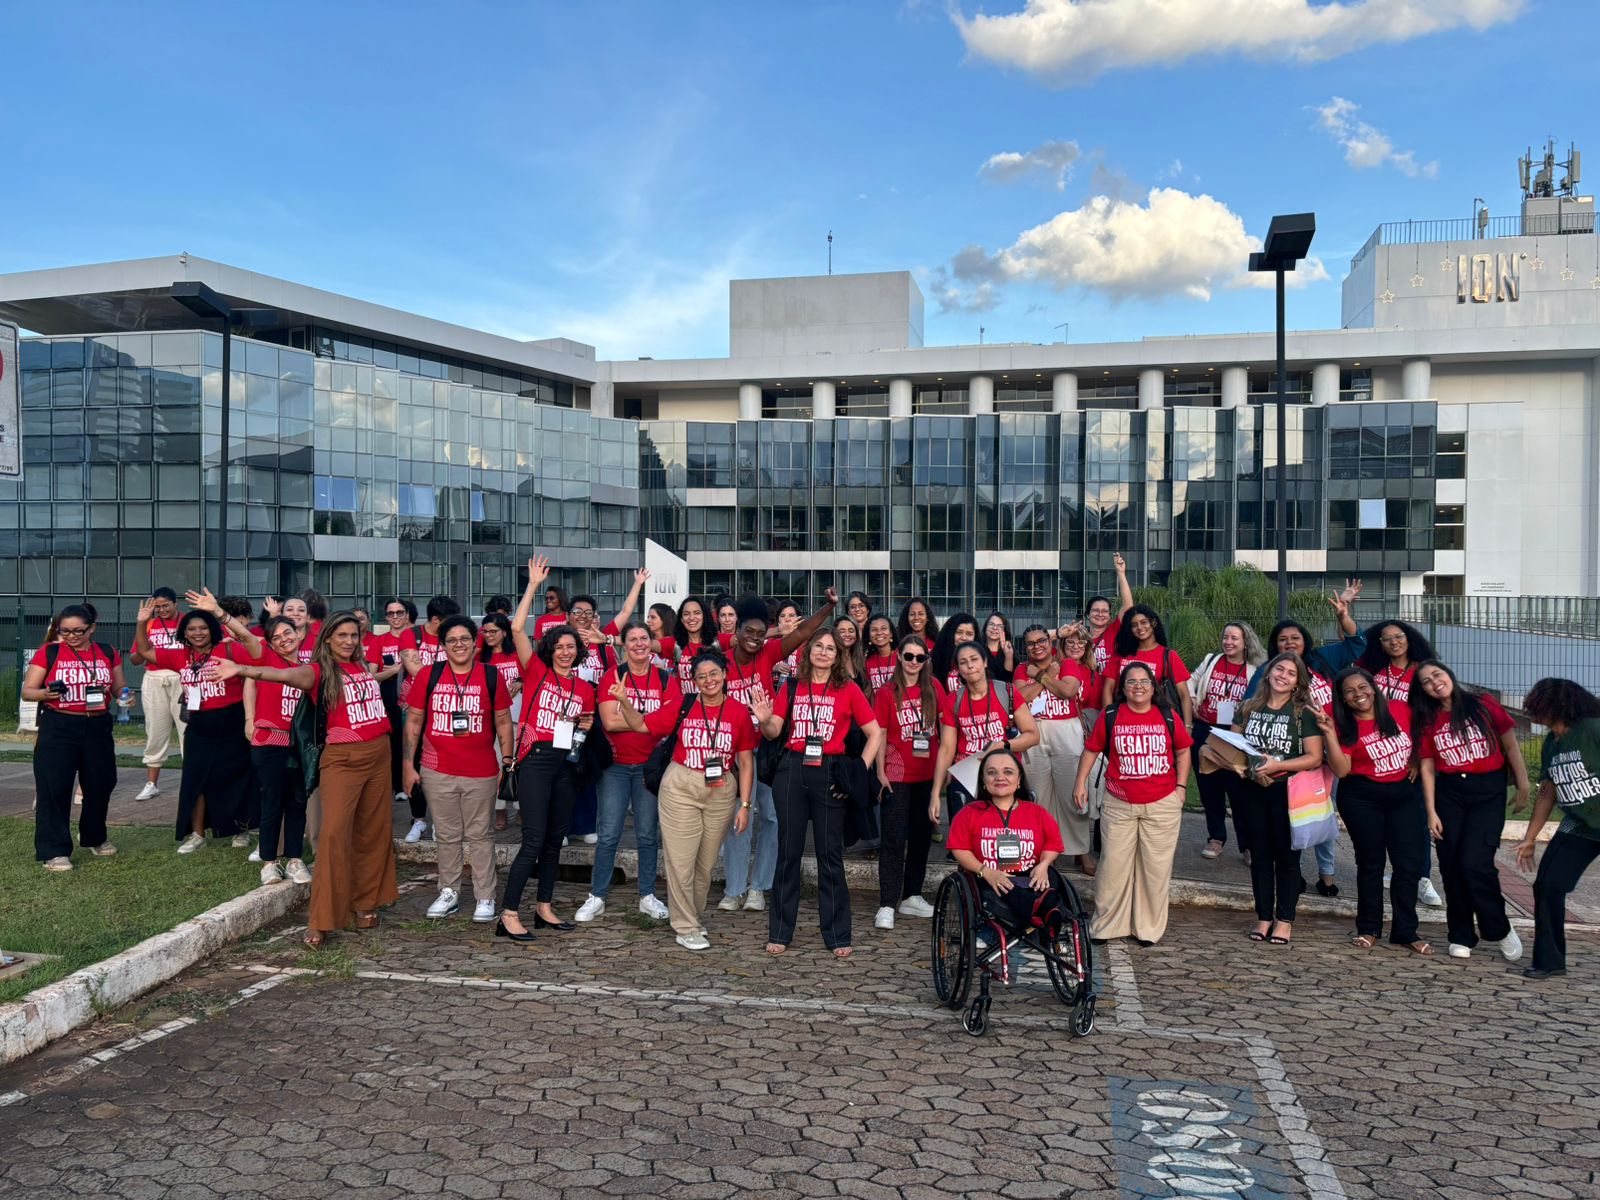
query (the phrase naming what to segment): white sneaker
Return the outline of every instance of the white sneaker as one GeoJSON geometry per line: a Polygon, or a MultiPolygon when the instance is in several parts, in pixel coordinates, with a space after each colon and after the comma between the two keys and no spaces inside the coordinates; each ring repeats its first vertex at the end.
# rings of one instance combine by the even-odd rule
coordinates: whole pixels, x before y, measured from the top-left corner
{"type": "Polygon", "coordinates": [[[240,832],[233,836],[230,843],[233,848],[244,848],[251,845],[251,838],[248,832],[240,832]]]}
{"type": "Polygon", "coordinates": [[[187,855],[195,852],[204,848],[206,843],[205,837],[198,833],[191,833],[182,841],[177,849],[177,853],[187,855]]]}
{"type": "Polygon", "coordinates": [[[428,828],[426,820],[422,819],[415,819],[404,839],[405,843],[418,843],[428,828]]]}
{"type": "Polygon", "coordinates": [[[394,801],[397,803],[409,803],[409,794],[403,791],[396,791],[394,794],[394,801]]]}
{"type": "Polygon", "coordinates": [[[253,863],[258,863],[263,861],[261,857],[259,843],[247,857],[247,861],[253,863]]]}
{"type": "Polygon", "coordinates": [[[897,908],[900,914],[922,918],[931,918],[934,914],[934,907],[920,895],[914,895],[903,900],[897,908]]]}
{"type": "Polygon", "coordinates": [[[744,911],[764,911],[766,907],[765,894],[761,889],[750,889],[746,895],[743,907],[744,911]]]}
{"type": "Polygon", "coordinates": [[[1498,945],[1503,956],[1507,961],[1517,961],[1523,954],[1523,944],[1516,931],[1512,930],[1505,938],[1500,940],[1498,945]]]}
{"type": "Polygon", "coordinates": [[[475,905],[472,921],[476,923],[487,923],[494,922],[497,917],[496,902],[492,899],[478,899],[475,905]]]}
{"type": "Polygon", "coordinates": [[[95,856],[100,857],[111,857],[117,855],[117,848],[109,842],[106,842],[90,848],[90,853],[95,856]]]}
{"type": "Polygon", "coordinates": [[[1471,948],[1457,943],[1449,943],[1447,951],[1449,957],[1461,959],[1467,959],[1471,957],[1471,948]]]}
{"type": "Polygon", "coordinates": [[[73,870],[73,865],[69,857],[63,856],[58,856],[43,862],[43,869],[52,872],[64,872],[73,870]]]}
{"type": "Polygon", "coordinates": [[[587,923],[592,921],[603,914],[605,910],[605,900],[590,893],[575,914],[573,920],[578,923],[587,923]]]}
{"type": "Polygon", "coordinates": [[[140,802],[147,801],[156,797],[160,794],[160,789],[157,783],[152,781],[147,781],[141,789],[135,796],[135,800],[140,802]]]}
{"type": "Polygon", "coordinates": [[[562,848],[566,848],[569,844],[570,838],[563,836],[561,844],[562,848]]]}
{"type": "Polygon", "coordinates": [[[653,894],[640,897],[638,908],[641,913],[655,920],[663,920],[669,916],[669,909],[659,898],[653,894]]]}
{"type": "Polygon", "coordinates": [[[456,913],[459,907],[459,897],[455,889],[445,888],[440,891],[437,898],[428,908],[426,914],[428,918],[438,919],[450,916],[456,913]]]}
{"type": "Polygon", "coordinates": [[[285,877],[291,882],[297,884],[310,884],[312,880],[311,872],[302,859],[290,859],[285,867],[285,877]]]}
{"type": "Polygon", "coordinates": [[[1434,907],[1440,907],[1444,905],[1444,901],[1429,878],[1424,877],[1419,881],[1418,894],[1418,900],[1423,904],[1434,907]]]}
{"type": "Polygon", "coordinates": [[[745,899],[744,894],[725,894],[717,906],[718,911],[729,912],[739,911],[743,905],[745,899]]]}
{"type": "Polygon", "coordinates": [[[697,951],[709,949],[711,944],[708,938],[702,933],[697,932],[686,935],[678,935],[675,940],[681,946],[686,949],[697,951]]]}
{"type": "Polygon", "coordinates": [[[589,833],[582,836],[582,841],[588,845],[595,845],[598,841],[597,833],[589,833]]]}
{"type": "Polygon", "coordinates": [[[263,885],[270,885],[284,881],[284,875],[276,860],[263,864],[260,870],[260,880],[263,885]]]}
{"type": "Polygon", "coordinates": [[[874,928],[882,930],[893,930],[895,922],[895,909],[885,906],[877,909],[874,921],[874,928]]]}

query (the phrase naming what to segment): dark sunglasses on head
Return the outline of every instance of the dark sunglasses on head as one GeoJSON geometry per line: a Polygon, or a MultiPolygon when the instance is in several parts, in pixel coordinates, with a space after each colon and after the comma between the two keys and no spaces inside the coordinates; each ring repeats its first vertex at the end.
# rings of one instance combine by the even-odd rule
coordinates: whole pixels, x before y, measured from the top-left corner
{"type": "Polygon", "coordinates": [[[903,660],[909,662],[925,662],[928,656],[925,654],[918,654],[911,652],[904,651],[900,654],[903,660]]]}

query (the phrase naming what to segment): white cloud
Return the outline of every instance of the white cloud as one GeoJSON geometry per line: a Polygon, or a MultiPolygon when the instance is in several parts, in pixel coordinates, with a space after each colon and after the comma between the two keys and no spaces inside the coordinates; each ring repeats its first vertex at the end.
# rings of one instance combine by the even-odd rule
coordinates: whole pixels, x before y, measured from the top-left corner
{"type": "Polygon", "coordinates": [[[953,13],[953,18],[971,54],[999,65],[1020,68],[1060,84],[1081,82],[1110,69],[1174,64],[1195,56],[1230,53],[1303,62],[1323,61],[1376,44],[1401,42],[1463,26],[1478,31],[1515,18],[1526,7],[1526,0],[1343,0],[1314,4],[1309,0],[1027,0],[1023,11],[1001,15],[953,13]]]}
{"type": "MultiPolygon", "coordinates": [[[[1295,271],[1286,274],[1286,288],[1301,289],[1315,283],[1328,281],[1331,277],[1321,257],[1311,255],[1303,260],[1295,271]]],[[[1275,288],[1275,273],[1243,271],[1225,285],[1231,289],[1247,288],[1270,289],[1275,288]]]]}
{"type": "Polygon", "coordinates": [[[1025,153],[1003,152],[994,154],[983,163],[978,172],[979,177],[998,183],[1009,183],[1037,176],[1053,178],[1057,190],[1064,190],[1066,181],[1071,177],[1073,164],[1080,156],[1080,148],[1074,140],[1050,140],[1025,153]]]}
{"type": "Polygon", "coordinates": [[[1344,150],[1346,161],[1356,170],[1378,168],[1387,163],[1408,177],[1433,179],[1437,175],[1438,165],[1435,161],[1418,164],[1414,150],[1396,151],[1390,139],[1380,130],[1355,116],[1361,106],[1336,95],[1327,104],[1316,108],[1321,128],[1336,140],[1344,150]]]}
{"type": "MultiPolygon", "coordinates": [[[[1246,232],[1242,218],[1213,197],[1158,187],[1139,200],[1100,195],[1020,234],[1012,244],[992,254],[977,246],[969,246],[931,274],[932,294],[941,311],[980,311],[998,304],[1002,287],[1009,283],[1039,283],[1059,291],[1075,288],[1096,291],[1114,303],[1131,298],[1157,299],[1179,295],[1208,301],[1217,287],[1257,286],[1258,280],[1245,272],[1249,253],[1260,249],[1260,240],[1246,232]]],[[[1329,278],[1321,260],[1309,259],[1293,282],[1301,287],[1329,278]]]]}

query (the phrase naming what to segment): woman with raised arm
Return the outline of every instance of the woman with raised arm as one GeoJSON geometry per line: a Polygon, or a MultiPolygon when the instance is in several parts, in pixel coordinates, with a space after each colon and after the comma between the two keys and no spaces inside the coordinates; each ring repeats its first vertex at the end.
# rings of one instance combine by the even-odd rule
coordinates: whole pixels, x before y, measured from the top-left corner
{"type": "Polygon", "coordinates": [[[867,739],[859,761],[871,771],[884,736],[860,688],[845,676],[837,635],[825,628],[810,638],[802,659],[802,670],[794,686],[781,689],[775,702],[759,687],[751,691],[752,710],[765,737],[782,741],[786,751],[772,787],[778,819],[778,860],[769,915],[768,954],[783,954],[794,934],[801,891],[801,860],[805,849],[807,826],[811,827],[817,864],[820,923],[825,946],[838,958],[851,954],[850,900],[843,865],[845,806],[842,772],[846,736],[854,722],[867,739]]]}
{"type": "Polygon", "coordinates": [[[1409,709],[1403,702],[1388,702],[1368,671],[1356,665],[1341,672],[1335,681],[1333,714],[1317,711],[1329,763],[1340,782],[1336,796],[1337,808],[1354,846],[1357,870],[1357,922],[1351,945],[1366,950],[1376,944],[1383,927],[1383,874],[1385,859],[1392,865],[1390,941],[1424,957],[1435,954],[1430,944],[1419,937],[1416,912],[1418,881],[1425,869],[1427,836],[1426,813],[1416,781],[1418,770],[1409,709]]]}
{"type": "Polygon", "coordinates": [[[1213,772],[1227,781],[1240,841],[1250,851],[1251,879],[1258,921],[1250,940],[1290,945],[1302,883],[1299,851],[1292,848],[1289,814],[1289,781],[1292,775],[1321,767],[1324,753],[1323,738],[1309,690],[1309,673],[1302,660],[1291,654],[1279,654],[1266,664],[1264,687],[1235,711],[1229,725],[1265,754],[1265,762],[1249,774],[1241,766],[1236,773],[1213,772]]]}
{"type": "Polygon", "coordinates": [[[1107,755],[1106,792],[1101,818],[1102,850],[1095,886],[1096,911],[1090,935],[1100,941],[1131,936],[1145,946],[1158,942],[1166,930],[1172,869],[1190,766],[1188,727],[1158,692],[1154,671],[1143,659],[1128,663],[1122,681],[1122,701],[1104,710],[1086,740],[1074,792],[1074,803],[1080,813],[1088,812],[1088,779],[1099,756],[1107,755]]]}
{"type": "Polygon", "coordinates": [[[1508,920],[1495,859],[1505,821],[1508,779],[1515,784],[1512,812],[1524,809],[1531,786],[1514,722],[1491,695],[1463,687],[1448,667],[1433,659],[1417,666],[1412,693],[1412,738],[1420,753],[1420,779],[1430,832],[1438,847],[1439,868],[1444,885],[1449,956],[1467,959],[1480,937],[1497,945],[1508,962],[1520,958],[1523,945],[1508,920]]]}
{"type": "Polygon", "coordinates": [[[22,680],[22,699],[38,703],[38,733],[33,756],[35,788],[35,858],[49,871],[71,871],[73,847],[71,823],[74,779],[82,781],[83,801],[79,819],[79,843],[94,856],[109,857],[117,852],[107,838],[106,819],[110,795],[117,782],[112,712],[114,703],[127,707],[131,700],[122,699],[126,686],[121,657],[112,645],[94,642],[96,618],[86,605],[68,605],[54,618],[54,633],[34,654],[22,680]]]}
{"type": "Polygon", "coordinates": [[[877,779],[882,789],[881,834],[878,862],[879,904],[874,923],[878,929],[893,929],[895,913],[930,918],[934,910],[922,895],[932,831],[929,816],[943,690],[931,675],[928,646],[920,635],[910,634],[900,641],[898,662],[890,679],[873,695],[874,717],[885,733],[877,761],[877,779]]]}
{"type": "Polygon", "coordinates": [[[225,615],[209,589],[185,593],[190,609],[177,624],[177,646],[153,649],[147,632],[156,601],[144,601],[138,611],[135,648],[140,659],[154,667],[178,672],[183,698],[183,715],[187,728],[175,834],[180,855],[203,849],[208,825],[218,837],[232,838],[234,846],[249,846],[249,836],[238,824],[245,811],[250,749],[244,735],[243,684],[210,678],[206,669],[218,661],[252,662],[261,655],[262,643],[240,619],[225,615]]]}
{"type": "Polygon", "coordinates": [[[1137,604],[1127,611],[1116,636],[1112,656],[1107,662],[1102,690],[1102,707],[1108,706],[1117,698],[1122,670],[1135,661],[1143,662],[1149,667],[1166,699],[1179,712],[1186,727],[1193,723],[1193,702],[1186,685],[1190,676],[1180,657],[1168,647],[1165,627],[1156,611],[1148,605],[1137,604]]]}
{"type": "Polygon", "coordinates": [[[1028,702],[1011,693],[1006,685],[989,680],[986,654],[974,640],[962,644],[954,654],[959,687],[945,696],[940,715],[940,742],[929,806],[929,819],[936,827],[940,819],[940,797],[945,784],[949,783],[948,807],[952,820],[964,802],[972,798],[967,788],[951,777],[951,768],[997,745],[1006,745],[1018,755],[1036,745],[1040,736],[1028,702]]]}
{"type": "MultiPolygon", "coordinates": [[[[1193,743],[1195,755],[1204,746],[1213,726],[1229,727],[1239,706],[1244,700],[1251,674],[1266,661],[1267,656],[1253,628],[1245,622],[1233,621],[1223,626],[1219,650],[1204,659],[1189,681],[1189,692],[1194,705],[1193,743]]],[[[1208,840],[1200,855],[1204,858],[1215,859],[1224,851],[1227,840],[1227,776],[1219,772],[1197,774],[1197,785],[1205,812],[1208,840]]]]}
{"type": "Polygon", "coordinates": [[[1376,685],[1388,700],[1410,704],[1414,678],[1419,664],[1436,657],[1428,639],[1419,631],[1404,621],[1381,621],[1368,629],[1364,648],[1356,662],[1373,676],[1376,685]]]}
{"type": "Polygon", "coordinates": [[[672,738],[671,760],[661,780],[657,800],[663,864],[667,883],[669,920],[680,946],[697,951],[711,947],[702,918],[709,894],[711,872],[729,828],[741,834],[749,824],[755,772],[753,754],[758,738],[754,721],[746,707],[727,694],[726,660],[718,649],[702,647],[693,659],[691,676],[696,692],[644,715],[633,703],[634,697],[621,679],[613,683],[611,697],[631,732],[656,740],[672,738]]]}
{"type": "MultiPolygon", "coordinates": [[[[311,883],[311,875],[303,860],[307,817],[307,796],[301,771],[292,759],[290,742],[294,715],[302,694],[301,689],[270,681],[247,678],[242,688],[246,731],[260,797],[260,880],[265,885],[286,880],[302,884],[311,883]]],[[[270,616],[264,624],[265,643],[260,665],[284,670],[298,666],[302,633],[288,617],[270,616]]]]}
{"type": "Polygon", "coordinates": [[[549,573],[549,560],[541,556],[528,560],[528,582],[511,624],[524,682],[524,704],[519,728],[516,797],[521,814],[521,847],[509,870],[496,935],[521,942],[534,940],[518,913],[524,890],[536,867],[538,874],[535,927],[570,932],[576,925],[558,916],[552,904],[562,841],[567,834],[577,793],[576,769],[584,741],[591,733],[595,709],[595,689],[575,673],[580,655],[579,634],[565,623],[547,628],[535,648],[526,631],[533,598],[549,573]]]}
{"type": "Polygon", "coordinates": [[[1104,674],[1120,629],[1122,620],[1135,603],[1126,572],[1126,561],[1120,553],[1113,553],[1113,562],[1117,580],[1118,606],[1114,612],[1111,600],[1104,596],[1093,596],[1084,609],[1084,619],[1090,633],[1093,653],[1093,667],[1097,674],[1104,674]]]}
{"type": "Polygon", "coordinates": [[[1013,675],[1018,696],[1028,703],[1039,730],[1039,742],[1022,756],[1034,798],[1051,814],[1061,834],[1065,855],[1071,855],[1084,875],[1093,876],[1098,869],[1093,854],[1093,814],[1078,811],[1073,798],[1084,741],[1081,704],[1093,679],[1092,670],[1084,662],[1089,644],[1087,632],[1082,626],[1068,627],[1068,652],[1077,651],[1078,661],[1056,659],[1049,629],[1036,623],[1023,632],[1023,658],[1013,675]]]}
{"type": "Polygon", "coordinates": [[[321,625],[310,664],[283,668],[213,658],[205,675],[227,686],[248,679],[300,688],[316,710],[316,724],[327,731],[317,773],[322,805],[316,864],[303,943],[320,948],[329,932],[344,929],[353,917],[358,931],[377,927],[379,909],[398,899],[389,784],[389,723],[378,682],[365,660],[358,619],[347,610],[331,614],[321,625]]]}

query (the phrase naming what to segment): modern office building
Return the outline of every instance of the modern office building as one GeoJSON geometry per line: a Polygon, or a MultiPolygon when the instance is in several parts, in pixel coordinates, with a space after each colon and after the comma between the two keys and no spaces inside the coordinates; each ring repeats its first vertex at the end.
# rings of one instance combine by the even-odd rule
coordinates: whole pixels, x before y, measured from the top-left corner
{"type": "MultiPolygon", "coordinates": [[[[0,610],[40,614],[68,598],[119,599],[122,620],[153,584],[214,581],[222,451],[222,336],[171,297],[174,283],[202,282],[236,308],[262,310],[232,339],[227,589],[257,595],[314,585],[340,603],[464,591],[472,601],[516,589],[529,552],[550,552],[569,582],[620,598],[648,536],[688,560],[692,587],[813,599],[830,583],[880,596],[925,595],[939,612],[965,607],[1057,616],[1108,585],[1114,549],[1150,580],[1184,561],[1274,563],[1273,337],[1268,334],[1149,338],[1132,343],[923,346],[923,297],[908,272],[731,282],[728,358],[605,362],[570,340],[514,341],[184,255],[0,276],[0,317],[21,325],[22,481],[0,481],[0,610]]],[[[1532,194],[1514,219],[1382,225],[1357,255],[1343,284],[1343,327],[1288,335],[1290,567],[1298,585],[1362,574],[1375,594],[1599,595],[1600,579],[1600,245],[1587,199],[1532,194]]]]}

